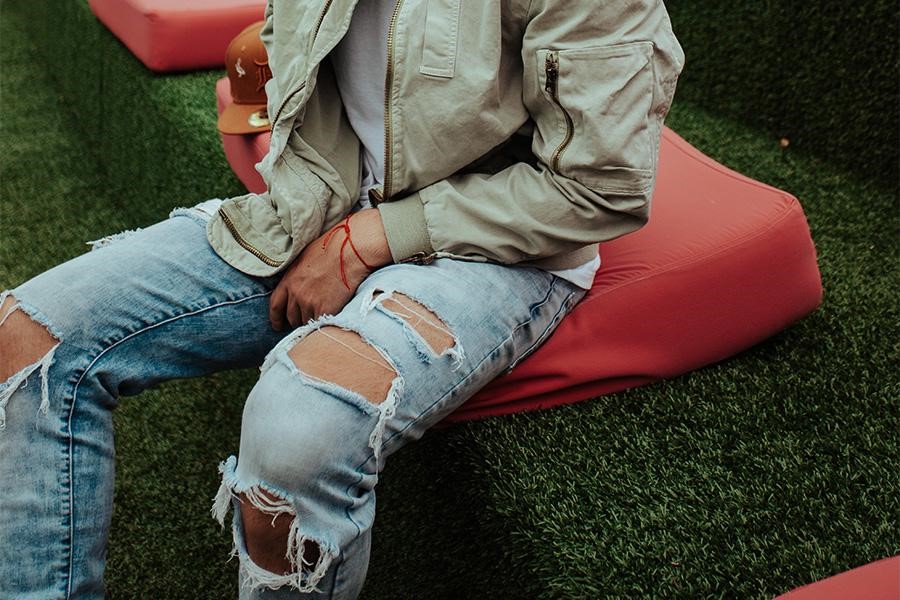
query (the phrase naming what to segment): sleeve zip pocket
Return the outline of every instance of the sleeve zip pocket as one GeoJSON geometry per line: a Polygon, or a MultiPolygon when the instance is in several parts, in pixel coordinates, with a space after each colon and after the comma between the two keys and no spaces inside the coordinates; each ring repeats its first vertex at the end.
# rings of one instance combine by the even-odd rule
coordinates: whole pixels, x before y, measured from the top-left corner
{"type": "Polygon", "coordinates": [[[549,51],[546,56],[545,63],[545,90],[550,96],[553,101],[559,108],[564,116],[566,123],[566,134],[563,140],[557,147],[552,155],[551,162],[551,166],[552,170],[558,172],[560,158],[562,154],[571,142],[574,135],[574,124],[572,118],[562,105],[559,99],[558,87],[559,71],[559,57],[557,52],[553,51],[549,51]]]}
{"type": "Polygon", "coordinates": [[[552,112],[545,108],[545,115],[556,114],[555,124],[552,116],[537,125],[542,130],[540,156],[553,171],[578,182],[600,193],[633,195],[646,193],[653,185],[655,166],[655,147],[653,136],[656,125],[652,117],[655,83],[652,42],[641,41],[618,45],[538,49],[536,58],[539,90],[547,106],[554,107],[552,112]]]}

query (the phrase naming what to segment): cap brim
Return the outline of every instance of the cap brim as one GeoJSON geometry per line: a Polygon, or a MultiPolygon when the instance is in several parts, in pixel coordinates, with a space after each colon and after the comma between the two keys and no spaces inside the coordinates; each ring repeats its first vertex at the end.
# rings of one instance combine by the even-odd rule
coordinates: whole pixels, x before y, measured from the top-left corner
{"type": "Polygon", "coordinates": [[[217,125],[220,132],[229,135],[239,135],[263,132],[271,128],[268,120],[259,118],[260,110],[264,113],[266,108],[266,104],[229,104],[219,116],[217,125]]]}

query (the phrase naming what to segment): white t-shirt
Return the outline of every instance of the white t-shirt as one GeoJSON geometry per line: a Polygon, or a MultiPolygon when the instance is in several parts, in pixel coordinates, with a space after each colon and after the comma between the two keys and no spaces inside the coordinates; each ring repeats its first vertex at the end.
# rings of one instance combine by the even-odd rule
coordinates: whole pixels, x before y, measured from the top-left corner
{"type": "MultiPolygon", "coordinates": [[[[335,71],[337,83],[349,121],[362,144],[362,157],[363,169],[361,195],[359,201],[361,208],[369,207],[368,190],[384,182],[384,108],[385,76],[387,69],[387,40],[390,23],[396,0],[368,0],[357,4],[347,34],[333,51],[331,56],[335,71]]],[[[550,272],[585,289],[590,289],[601,260],[598,255],[591,260],[574,268],[550,272]]]]}

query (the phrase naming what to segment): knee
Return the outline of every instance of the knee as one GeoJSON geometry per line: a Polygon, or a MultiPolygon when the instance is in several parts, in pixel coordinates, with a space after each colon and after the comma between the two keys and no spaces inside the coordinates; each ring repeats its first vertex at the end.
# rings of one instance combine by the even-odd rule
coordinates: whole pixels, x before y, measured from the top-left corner
{"type": "Polygon", "coordinates": [[[5,381],[30,365],[36,364],[51,351],[58,342],[47,328],[37,322],[23,311],[15,298],[8,294],[0,306],[0,381],[5,381]]]}
{"type": "Polygon", "coordinates": [[[333,326],[326,326],[301,339],[287,354],[301,372],[316,379],[357,393],[373,404],[381,404],[388,398],[392,384],[398,375],[396,370],[387,359],[383,353],[362,338],[360,334],[333,326]]]}
{"type": "Polygon", "coordinates": [[[260,482],[247,484],[237,471],[235,458],[231,457],[219,467],[224,478],[212,507],[213,516],[224,526],[224,518],[230,506],[235,508],[235,525],[233,533],[236,553],[241,561],[243,578],[242,585],[252,589],[263,587],[273,589],[288,586],[302,592],[313,592],[326,574],[338,553],[337,544],[318,533],[322,528],[313,528],[307,510],[298,515],[297,498],[260,482]]]}
{"type": "Polygon", "coordinates": [[[12,396],[34,372],[39,372],[41,379],[40,393],[41,399],[39,410],[46,415],[49,409],[48,371],[53,359],[55,350],[59,341],[46,327],[27,314],[12,295],[6,293],[0,296],[0,430],[6,427],[6,407],[12,396]]]}
{"type": "MultiPolygon", "coordinates": [[[[272,365],[264,366],[262,375],[244,405],[241,436],[241,466],[249,471],[274,477],[286,472],[288,480],[314,483],[350,453],[357,457],[370,448],[378,455],[385,422],[392,415],[402,382],[397,370],[385,353],[357,333],[334,326],[323,326],[302,337],[291,346],[273,351],[272,365]]],[[[274,485],[287,484],[286,480],[271,480],[274,485]]]]}
{"type": "Polygon", "coordinates": [[[230,505],[236,505],[243,535],[236,533],[236,544],[245,548],[244,569],[254,585],[273,587],[286,583],[301,590],[310,589],[321,579],[337,552],[337,540],[347,535],[338,523],[331,523],[334,500],[350,493],[349,501],[360,500],[374,486],[375,474],[359,471],[357,466],[368,461],[374,431],[383,432],[384,408],[394,397],[399,374],[385,354],[354,332],[329,325],[308,333],[279,358],[297,369],[268,366],[248,398],[243,416],[239,465],[234,456],[222,464],[223,482],[212,512],[221,520],[230,505]],[[328,532],[327,538],[315,533],[328,532]]]}
{"type": "Polygon", "coordinates": [[[354,467],[378,452],[381,440],[385,420],[391,416],[400,383],[398,371],[383,351],[365,340],[360,334],[334,326],[325,326],[312,331],[284,349],[276,349],[278,366],[264,367],[262,375],[245,403],[242,421],[239,470],[244,478],[256,478],[276,488],[305,490],[309,495],[329,495],[335,491],[326,488],[344,485],[358,475],[354,467]]]}

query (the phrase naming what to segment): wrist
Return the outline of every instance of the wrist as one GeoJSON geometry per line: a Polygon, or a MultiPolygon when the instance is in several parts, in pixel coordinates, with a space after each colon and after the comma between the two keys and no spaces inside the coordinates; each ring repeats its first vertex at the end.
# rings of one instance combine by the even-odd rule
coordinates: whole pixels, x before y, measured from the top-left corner
{"type": "Polygon", "coordinates": [[[347,216],[322,236],[321,251],[325,254],[336,252],[335,258],[338,264],[341,281],[349,291],[355,287],[350,285],[351,280],[357,284],[364,279],[372,272],[390,262],[390,253],[378,211],[362,211],[347,216]],[[337,235],[337,245],[329,246],[337,235]]]}
{"type": "Polygon", "coordinates": [[[380,213],[377,209],[364,209],[352,215],[349,222],[353,242],[368,265],[378,268],[393,262],[391,254],[380,213]]]}

